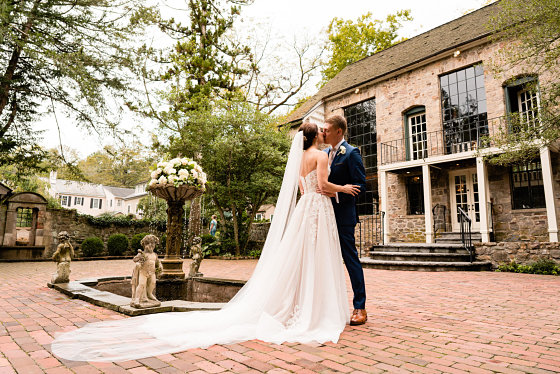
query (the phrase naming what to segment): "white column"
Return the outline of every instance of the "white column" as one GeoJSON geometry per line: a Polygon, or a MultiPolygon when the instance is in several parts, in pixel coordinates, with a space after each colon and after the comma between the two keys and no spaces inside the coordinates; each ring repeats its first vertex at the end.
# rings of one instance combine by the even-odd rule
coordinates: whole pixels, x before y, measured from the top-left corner
{"type": "Polygon", "coordinates": [[[426,243],[433,243],[433,228],[432,205],[431,182],[430,169],[429,165],[422,165],[423,184],[424,204],[425,225],[425,229],[426,243]]]}
{"type": "Polygon", "coordinates": [[[487,184],[488,184],[487,177],[487,166],[484,161],[482,157],[477,157],[476,161],[477,169],[478,191],[479,203],[480,225],[481,240],[484,244],[490,241],[489,229],[489,225],[488,223],[489,219],[488,204],[489,198],[487,184]]]}
{"type": "Polygon", "coordinates": [[[389,243],[389,227],[388,196],[388,176],[386,171],[380,171],[379,174],[380,183],[380,187],[381,211],[385,213],[382,224],[383,228],[384,236],[384,243],[389,243]]]}
{"type": "Polygon", "coordinates": [[[558,242],[558,224],[555,204],[552,171],[550,152],[548,146],[541,149],[540,153],[542,169],[545,197],[547,213],[549,238],[550,242],[558,242]]]}

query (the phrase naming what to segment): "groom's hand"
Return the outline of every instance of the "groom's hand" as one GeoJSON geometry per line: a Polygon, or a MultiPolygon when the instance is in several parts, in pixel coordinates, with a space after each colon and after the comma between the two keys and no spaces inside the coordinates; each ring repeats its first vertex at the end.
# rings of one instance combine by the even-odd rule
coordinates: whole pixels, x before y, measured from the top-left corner
{"type": "Polygon", "coordinates": [[[317,188],[316,191],[318,193],[325,196],[332,197],[336,197],[336,193],[330,193],[323,191],[319,188],[317,188]]]}

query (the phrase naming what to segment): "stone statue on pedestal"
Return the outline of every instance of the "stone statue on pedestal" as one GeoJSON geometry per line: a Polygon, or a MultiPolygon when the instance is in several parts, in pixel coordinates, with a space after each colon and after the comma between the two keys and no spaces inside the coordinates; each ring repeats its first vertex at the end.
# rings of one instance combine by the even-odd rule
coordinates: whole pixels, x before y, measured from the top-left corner
{"type": "Polygon", "coordinates": [[[156,245],[159,241],[155,235],[147,235],[142,239],[141,244],[145,251],[139,249],[137,254],[134,258],[135,265],[133,271],[131,282],[132,288],[132,297],[131,306],[137,308],[143,308],[156,307],[162,305],[154,296],[156,284],[156,272],[161,270],[161,263],[158,258],[157,254],[153,252],[156,245]]]}
{"type": "Polygon", "coordinates": [[[72,246],[69,241],[71,236],[65,231],[63,231],[58,234],[58,238],[59,244],[52,258],[57,264],[57,271],[54,275],[53,273],[51,282],[52,284],[61,283],[69,283],[70,267],[70,263],[74,255],[74,251],[72,246]]]}
{"type": "Polygon", "coordinates": [[[193,245],[191,248],[192,261],[190,265],[189,277],[201,277],[203,274],[198,271],[204,256],[202,249],[202,239],[199,237],[193,237],[193,245]]]}

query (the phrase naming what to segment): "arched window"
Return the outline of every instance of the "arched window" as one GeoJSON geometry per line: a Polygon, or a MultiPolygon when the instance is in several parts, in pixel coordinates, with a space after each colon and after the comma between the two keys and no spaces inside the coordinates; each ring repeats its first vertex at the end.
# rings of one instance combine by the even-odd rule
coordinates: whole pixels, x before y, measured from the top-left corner
{"type": "Polygon", "coordinates": [[[407,160],[416,160],[428,157],[427,126],[425,106],[417,106],[404,113],[404,123],[406,143],[407,160]]]}

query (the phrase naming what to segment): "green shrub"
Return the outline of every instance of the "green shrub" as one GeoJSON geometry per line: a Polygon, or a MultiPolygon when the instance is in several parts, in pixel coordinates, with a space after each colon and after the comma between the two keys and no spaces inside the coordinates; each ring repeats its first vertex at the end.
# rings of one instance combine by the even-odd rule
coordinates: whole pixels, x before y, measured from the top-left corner
{"type": "Polygon", "coordinates": [[[110,256],[123,256],[129,247],[129,241],[125,234],[115,234],[110,236],[108,240],[107,245],[108,252],[110,256]]]}
{"type": "Polygon", "coordinates": [[[527,273],[532,274],[555,275],[560,275],[560,268],[553,260],[549,259],[539,259],[538,261],[525,265],[518,264],[514,261],[508,264],[501,264],[496,271],[501,272],[506,272],[527,273]]]}
{"type": "Polygon", "coordinates": [[[96,257],[101,255],[103,251],[104,247],[103,242],[100,237],[89,237],[82,242],[81,246],[82,256],[85,257],[96,257]]]}
{"type": "Polygon", "coordinates": [[[213,236],[209,234],[206,234],[201,236],[203,246],[209,244],[213,243],[217,240],[216,237],[213,236]]]}
{"type": "Polygon", "coordinates": [[[263,250],[258,249],[254,249],[249,252],[249,257],[256,258],[260,258],[262,251],[263,250]]]}
{"type": "Polygon", "coordinates": [[[134,253],[136,253],[138,249],[142,249],[141,242],[141,240],[146,236],[150,234],[148,233],[141,233],[134,235],[132,239],[131,240],[131,247],[134,253]]]}
{"type": "Polygon", "coordinates": [[[164,253],[165,253],[166,247],[166,241],[167,235],[165,234],[163,234],[160,240],[160,250],[164,253]]]}

